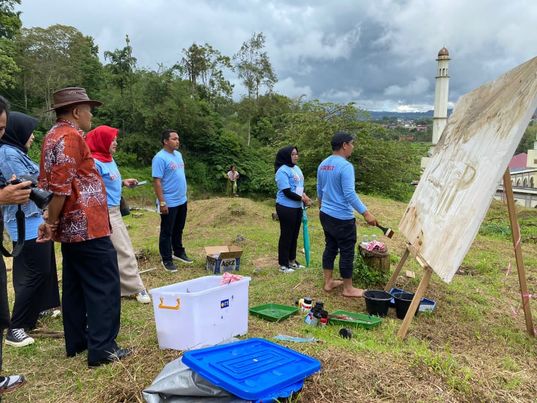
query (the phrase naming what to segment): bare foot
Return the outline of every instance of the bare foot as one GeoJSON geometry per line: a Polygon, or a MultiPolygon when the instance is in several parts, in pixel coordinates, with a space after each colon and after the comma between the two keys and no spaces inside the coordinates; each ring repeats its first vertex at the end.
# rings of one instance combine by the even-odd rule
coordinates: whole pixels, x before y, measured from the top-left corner
{"type": "Polygon", "coordinates": [[[364,291],[365,290],[352,287],[351,289],[344,289],[342,293],[343,296],[351,298],[359,298],[363,297],[363,293],[364,291]]]}
{"type": "Polygon", "coordinates": [[[343,281],[341,280],[335,280],[331,279],[328,283],[325,283],[324,287],[324,291],[329,292],[343,284],[343,281]]]}

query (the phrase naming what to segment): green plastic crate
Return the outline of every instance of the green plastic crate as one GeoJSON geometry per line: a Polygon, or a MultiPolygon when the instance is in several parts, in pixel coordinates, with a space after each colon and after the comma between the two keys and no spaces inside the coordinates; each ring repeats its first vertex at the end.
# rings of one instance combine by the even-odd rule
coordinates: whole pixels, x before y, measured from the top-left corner
{"type": "Polygon", "coordinates": [[[382,318],[362,313],[351,312],[342,310],[338,310],[329,314],[329,324],[334,325],[361,327],[368,329],[370,329],[379,325],[382,323],[382,318]],[[336,318],[332,317],[335,315],[343,315],[348,317],[351,319],[336,318]]]}
{"type": "Polygon", "coordinates": [[[250,308],[249,312],[254,315],[269,321],[275,322],[283,320],[297,313],[299,309],[296,307],[283,305],[270,303],[250,308]]]}

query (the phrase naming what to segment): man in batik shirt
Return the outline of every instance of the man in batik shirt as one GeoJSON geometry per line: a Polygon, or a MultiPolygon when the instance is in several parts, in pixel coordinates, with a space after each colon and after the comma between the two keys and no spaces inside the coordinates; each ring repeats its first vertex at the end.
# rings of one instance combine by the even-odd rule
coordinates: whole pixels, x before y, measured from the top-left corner
{"type": "Polygon", "coordinates": [[[48,208],[48,218],[40,228],[39,240],[51,239],[60,242],[63,257],[62,302],[66,352],[69,358],[88,349],[88,366],[94,367],[120,359],[128,355],[131,350],[119,348],[115,340],[119,331],[120,313],[120,285],[116,252],[110,239],[110,228],[105,187],[96,169],[90,152],[83,138],[83,132],[91,129],[91,107],[102,105],[97,101],[90,100],[83,88],[71,87],[55,92],[53,106],[58,119],[44,139],[40,164],[40,186],[54,193],[48,208]]]}

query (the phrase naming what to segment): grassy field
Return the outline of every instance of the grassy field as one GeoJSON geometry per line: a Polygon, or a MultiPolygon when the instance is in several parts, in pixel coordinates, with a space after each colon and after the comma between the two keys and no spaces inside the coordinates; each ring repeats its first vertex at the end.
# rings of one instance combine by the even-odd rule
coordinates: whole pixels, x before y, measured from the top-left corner
{"type": "MultiPolygon", "coordinates": [[[[356,329],[351,341],[338,337],[339,327],[313,328],[305,325],[301,315],[279,323],[271,323],[250,316],[248,337],[263,337],[269,339],[278,334],[297,336],[314,336],[319,342],[306,344],[287,344],[292,348],[317,358],[323,363],[321,372],[307,379],[298,400],[305,402],[408,401],[533,401],[537,400],[536,341],[526,334],[513,253],[509,237],[506,206],[494,203],[482,228],[454,281],[449,286],[433,276],[427,296],[437,301],[436,312],[414,318],[407,341],[401,341],[395,336],[401,324],[392,310],[380,327],[370,330],[356,329]],[[506,270],[510,262],[513,267],[511,271],[506,270]]],[[[141,270],[157,268],[141,275],[148,289],[205,275],[203,246],[233,243],[238,239],[244,250],[240,274],[251,276],[249,306],[271,302],[292,305],[297,298],[308,296],[323,300],[329,310],[342,309],[365,312],[365,302],[342,297],[337,292],[328,294],[322,291],[322,272],[320,268],[323,238],[316,209],[312,209],[309,214],[312,243],[312,268],[286,275],[278,273],[276,255],[279,226],[271,218],[273,201],[257,202],[241,198],[215,198],[190,202],[185,238],[188,254],[195,259],[192,267],[181,267],[177,273],[167,273],[160,267],[157,247],[159,219],[156,213],[139,209],[126,218],[135,247],[139,251],[141,270]]],[[[119,344],[134,348],[134,355],[123,362],[94,369],[87,369],[85,354],[67,360],[62,339],[38,337],[36,343],[25,348],[4,347],[4,373],[24,373],[28,379],[28,385],[3,398],[7,402],[142,402],[141,391],[148,386],[166,363],[180,356],[180,351],[158,349],[152,306],[142,305],[131,299],[123,299],[119,344]]],[[[519,213],[523,235],[523,250],[530,292],[534,293],[537,279],[536,211],[524,210],[519,213]]],[[[406,204],[380,198],[364,197],[365,202],[382,224],[396,228],[406,204]]],[[[387,240],[393,268],[404,250],[404,239],[396,233],[392,240],[387,240]]],[[[397,287],[414,290],[423,272],[414,262],[404,268],[416,272],[416,278],[399,277],[397,287]]],[[[51,330],[61,330],[61,319],[47,319],[41,327],[51,330]]],[[[360,223],[360,234],[380,234],[377,230],[360,223]]],[[[148,193],[133,199],[148,204],[152,198],[148,193]]],[[[537,305],[532,301],[534,318],[537,305]]]]}

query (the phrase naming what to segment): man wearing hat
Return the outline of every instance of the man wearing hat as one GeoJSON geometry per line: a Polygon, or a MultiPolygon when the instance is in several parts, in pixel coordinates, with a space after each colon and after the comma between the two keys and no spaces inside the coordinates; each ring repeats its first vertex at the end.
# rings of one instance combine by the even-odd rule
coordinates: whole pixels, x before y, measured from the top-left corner
{"type": "Polygon", "coordinates": [[[357,237],[356,222],[354,215],[354,210],[361,214],[369,225],[376,225],[376,219],[367,209],[355,192],[355,178],[354,167],[348,160],[354,149],[354,136],[343,132],[336,132],[331,140],[333,154],[320,163],[317,173],[317,192],[320,208],[320,219],[325,235],[325,249],[323,253],[324,291],[330,291],[343,284],[342,294],[347,297],[363,297],[363,290],[354,288],[352,284],[352,275],[354,260],[355,246],[357,237]],[[339,251],[340,256],[339,267],[342,280],[333,280],[334,261],[339,251]]]}
{"type": "Polygon", "coordinates": [[[118,360],[130,354],[130,350],[119,348],[115,341],[119,330],[120,316],[120,285],[116,252],[109,237],[111,232],[105,186],[95,167],[90,151],[83,137],[83,132],[91,129],[92,107],[100,106],[101,102],[90,100],[84,88],[68,87],[53,93],[53,108],[58,119],[43,140],[40,165],[40,187],[55,193],[48,207],[48,217],[39,230],[39,239],[43,241],[50,239],[60,242],[63,256],[62,302],[66,352],[69,358],[88,349],[88,366],[94,367],[118,360]]]}

